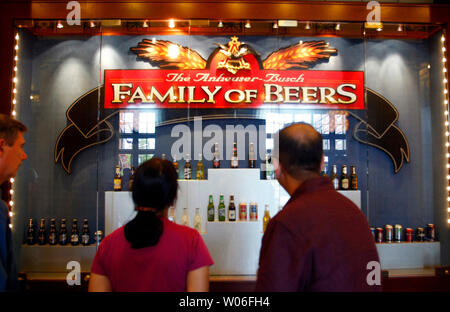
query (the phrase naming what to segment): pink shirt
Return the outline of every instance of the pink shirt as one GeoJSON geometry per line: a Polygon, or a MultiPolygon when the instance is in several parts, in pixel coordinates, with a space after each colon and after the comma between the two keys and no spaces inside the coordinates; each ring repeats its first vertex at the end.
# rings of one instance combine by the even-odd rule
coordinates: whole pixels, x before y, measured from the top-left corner
{"type": "Polygon", "coordinates": [[[112,290],[121,292],[130,291],[136,292],[141,291],[181,292],[186,291],[186,278],[189,271],[214,264],[206,245],[197,230],[171,222],[167,218],[163,218],[163,232],[158,243],[154,246],[137,249],[132,249],[130,244],[125,238],[123,226],[106,237],[100,244],[92,265],[91,272],[97,274],[107,276],[111,284],[112,290]]]}

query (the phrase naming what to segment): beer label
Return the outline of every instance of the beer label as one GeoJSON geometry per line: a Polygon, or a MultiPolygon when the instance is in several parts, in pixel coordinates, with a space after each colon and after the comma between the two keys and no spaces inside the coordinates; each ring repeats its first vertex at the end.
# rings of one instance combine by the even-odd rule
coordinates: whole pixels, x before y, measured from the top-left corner
{"type": "Polygon", "coordinates": [[[185,168],[184,172],[185,178],[186,179],[191,179],[191,169],[189,168],[185,168]]]}
{"type": "Polygon", "coordinates": [[[82,243],[84,244],[88,244],[90,239],[90,236],[86,234],[84,235],[82,235],[82,243]]]}
{"type": "Polygon", "coordinates": [[[236,218],[236,211],[234,210],[229,210],[229,220],[235,220],[236,218]]]}
{"type": "Polygon", "coordinates": [[[75,235],[71,235],[71,242],[78,242],[79,240],[79,239],[78,235],[74,234],[75,235]]]}
{"type": "Polygon", "coordinates": [[[225,217],[225,210],[226,209],[222,208],[218,210],[219,217],[225,217]]]}
{"type": "Polygon", "coordinates": [[[121,179],[114,179],[114,190],[121,190],[122,185],[120,184],[122,184],[121,181],[122,183],[121,179]]]}
{"type": "Polygon", "coordinates": [[[339,180],[336,178],[332,180],[334,189],[336,189],[336,191],[339,187],[339,180]]]}
{"type": "Polygon", "coordinates": [[[349,183],[348,179],[342,179],[341,183],[342,189],[346,190],[347,189],[349,188],[349,183]]]}
{"type": "Polygon", "coordinates": [[[238,160],[236,159],[232,159],[231,162],[231,167],[238,167],[238,160]]]}

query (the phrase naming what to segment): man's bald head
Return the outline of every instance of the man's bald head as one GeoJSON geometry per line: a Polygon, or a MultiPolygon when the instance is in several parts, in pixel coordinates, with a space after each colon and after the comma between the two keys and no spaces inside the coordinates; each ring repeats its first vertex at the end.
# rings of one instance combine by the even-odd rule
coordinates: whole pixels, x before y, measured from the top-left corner
{"type": "Polygon", "coordinates": [[[278,140],[275,140],[276,148],[278,147],[279,161],[282,166],[291,176],[296,177],[300,176],[305,171],[320,173],[323,153],[322,135],[314,129],[311,125],[304,123],[296,123],[288,126],[277,133],[278,140]]]}

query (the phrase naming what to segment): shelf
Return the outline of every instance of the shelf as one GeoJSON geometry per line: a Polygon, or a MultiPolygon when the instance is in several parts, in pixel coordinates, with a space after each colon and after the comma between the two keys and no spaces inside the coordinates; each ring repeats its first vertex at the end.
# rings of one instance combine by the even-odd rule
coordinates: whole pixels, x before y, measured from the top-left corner
{"type": "Polygon", "coordinates": [[[78,261],[81,267],[81,271],[89,272],[96,252],[96,244],[92,244],[87,246],[80,245],[76,246],[68,245],[63,246],[59,245],[23,245],[21,251],[22,255],[21,256],[22,262],[19,270],[29,273],[34,272],[44,273],[46,272],[53,273],[67,273],[67,263],[71,261],[78,261]]]}

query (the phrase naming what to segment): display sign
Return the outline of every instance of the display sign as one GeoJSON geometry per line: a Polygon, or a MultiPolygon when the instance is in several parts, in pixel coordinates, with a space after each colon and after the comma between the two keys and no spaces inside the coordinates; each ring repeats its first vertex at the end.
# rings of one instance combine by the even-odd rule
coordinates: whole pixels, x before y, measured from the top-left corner
{"type": "Polygon", "coordinates": [[[303,42],[272,53],[262,62],[259,54],[246,44],[239,42],[237,37],[232,37],[227,46],[220,44],[206,61],[195,51],[168,41],[157,41],[143,40],[138,47],[130,49],[140,57],[158,66],[162,69],[134,70],[105,70],[105,100],[104,105],[106,109],[150,107],[169,108],[256,108],[266,105],[292,104],[299,108],[354,109],[364,109],[364,74],[360,71],[322,71],[302,70],[337,53],[336,49],[330,49],[324,41],[303,42]]]}

